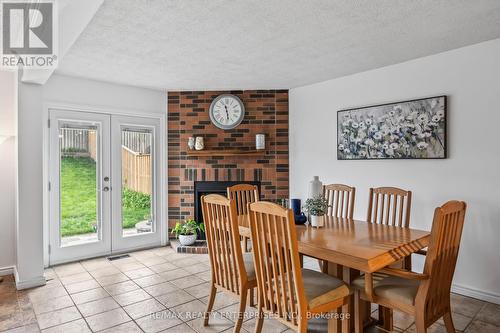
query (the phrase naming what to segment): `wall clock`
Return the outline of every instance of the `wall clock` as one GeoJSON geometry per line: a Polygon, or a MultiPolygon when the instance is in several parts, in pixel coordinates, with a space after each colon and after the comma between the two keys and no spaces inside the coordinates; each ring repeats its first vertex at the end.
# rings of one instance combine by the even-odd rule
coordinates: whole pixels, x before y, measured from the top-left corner
{"type": "Polygon", "coordinates": [[[232,129],[238,126],[242,121],[244,117],[245,109],[243,103],[237,96],[229,94],[224,94],[215,98],[212,102],[210,106],[209,112],[210,118],[213,124],[217,127],[221,129],[232,129]]]}

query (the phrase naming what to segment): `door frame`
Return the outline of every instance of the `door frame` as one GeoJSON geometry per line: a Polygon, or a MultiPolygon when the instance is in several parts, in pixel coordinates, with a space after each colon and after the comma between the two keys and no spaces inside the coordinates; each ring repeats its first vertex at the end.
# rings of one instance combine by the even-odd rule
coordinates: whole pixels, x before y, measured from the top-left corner
{"type": "MultiPolygon", "coordinates": [[[[128,116],[148,118],[155,118],[160,120],[159,164],[158,173],[160,187],[158,190],[159,230],[161,237],[161,245],[164,246],[169,243],[168,234],[168,223],[167,186],[168,172],[166,156],[168,156],[167,132],[166,119],[166,109],[160,113],[144,110],[125,108],[112,108],[104,106],[64,103],[53,101],[49,101],[43,104],[42,126],[43,130],[42,152],[43,156],[43,173],[42,177],[43,181],[43,255],[45,268],[49,266],[49,241],[50,233],[49,229],[50,217],[50,202],[49,181],[50,177],[49,152],[50,133],[49,124],[49,110],[74,111],[106,114],[120,116],[128,116]]],[[[134,249],[129,249],[127,252],[134,249]]]]}

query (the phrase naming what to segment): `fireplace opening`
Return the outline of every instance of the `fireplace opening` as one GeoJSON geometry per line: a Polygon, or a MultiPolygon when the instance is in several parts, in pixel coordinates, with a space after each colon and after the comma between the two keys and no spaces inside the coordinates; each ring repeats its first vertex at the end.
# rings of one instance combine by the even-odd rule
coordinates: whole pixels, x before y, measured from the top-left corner
{"type": "MultiPolygon", "coordinates": [[[[203,217],[201,203],[201,198],[203,195],[214,194],[219,194],[225,196],[227,195],[227,187],[239,184],[248,184],[257,186],[260,194],[261,192],[260,186],[261,186],[260,182],[256,181],[194,181],[194,196],[195,220],[199,223],[203,222],[203,217]]],[[[199,239],[206,239],[204,233],[199,235],[199,239]]]]}

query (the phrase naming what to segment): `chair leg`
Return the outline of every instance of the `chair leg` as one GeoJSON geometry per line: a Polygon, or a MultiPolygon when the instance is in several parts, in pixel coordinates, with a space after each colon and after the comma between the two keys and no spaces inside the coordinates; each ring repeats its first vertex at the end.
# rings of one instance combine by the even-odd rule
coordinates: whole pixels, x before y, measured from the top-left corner
{"type": "Polygon", "coordinates": [[[328,261],[324,260],[319,260],[319,262],[321,269],[322,273],[328,274],[328,261]]]}
{"type": "Polygon", "coordinates": [[[297,333],[307,333],[308,321],[306,317],[305,316],[301,318],[300,317],[298,324],[298,328],[297,333]]]}
{"type": "Polygon", "coordinates": [[[257,314],[256,323],[254,331],[254,333],[261,333],[263,325],[264,315],[263,310],[262,312],[262,307],[260,299],[259,300],[257,307],[257,314]]]}
{"type": "Polygon", "coordinates": [[[448,333],[455,333],[455,330],[452,317],[451,311],[448,311],[443,317],[443,318],[447,332],[448,333]]]}
{"type": "Polygon", "coordinates": [[[249,291],[249,306],[254,307],[255,305],[255,292],[254,294],[255,288],[250,288],[249,291]]]}
{"type": "Polygon", "coordinates": [[[385,307],[379,305],[378,307],[379,319],[380,323],[381,321],[381,328],[382,328],[388,331],[392,331],[393,329],[393,310],[389,308],[385,307]]]}
{"type": "Polygon", "coordinates": [[[249,248],[248,244],[249,238],[245,237],[244,238],[244,250],[245,252],[249,252],[249,248]]]}
{"type": "Polygon", "coordinates": [[[240,295],[240,302],[235,325],[233,331],[234,333],[238,333],[240,332],[243,320],[246,307],[247,297],[249,290],[243,290],[240,295]]]}
{"type": "Polygon", "coordinates": [[[299,253],[299,255],[300,267],[303,268],[304,264],[304,255],[299,253]]]}
{"type": "Polygon", "coordinates": [[[361,303],[360,292],[359,290],[355,290],[354,297],[354,325],[355,333],[362,333],[363,331],[363,323],[362,312],[361,303]]]}
{"type": "Polygon", "coordinates": [[[202,325],[207,326],[208,324],[209,318],[214,304],[216,293],[216,288],[214,284],[213,285],[212,283],[208,301],[206,313],[205,311],[204,316],[204,324],[202,325]]]}
{"type": "Polygon", "coordinates": [[[415,318],[415,323],[416,333],[427,333],[427,329],[426,328],[423,314],[417,311],[415,318]]]}

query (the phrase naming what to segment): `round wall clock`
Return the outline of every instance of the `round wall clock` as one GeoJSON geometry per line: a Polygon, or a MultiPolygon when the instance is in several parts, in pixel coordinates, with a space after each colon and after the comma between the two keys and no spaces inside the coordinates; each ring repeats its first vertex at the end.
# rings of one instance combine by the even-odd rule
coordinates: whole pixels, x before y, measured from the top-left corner
{"type": "Polygon", "coordinates": [[[224,94],[215,98],[212,102],[210,106],[209,113],[212,123],[216,126],[221,129],[232,129],[238,126],[242,121],[244,117],[245,109],[242,101],[236,96],[229,94],[224,94]]]}

